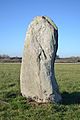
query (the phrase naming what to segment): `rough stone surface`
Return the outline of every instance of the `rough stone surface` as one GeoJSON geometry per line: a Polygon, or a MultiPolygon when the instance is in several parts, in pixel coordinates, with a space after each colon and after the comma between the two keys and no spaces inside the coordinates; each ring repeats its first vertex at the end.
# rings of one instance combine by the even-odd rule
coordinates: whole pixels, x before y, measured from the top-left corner
{"type": "Polygon", "coordinates": [[[24,52],[22,60],[21,71],[20,79],[21,91],[22,95],[26,97],[34,100],[38,102],[60,102],[61,100],[61,96],[59,92],[58,86],[55,78],[54,71],[54,66],[55,58],[58,46],[58,29],[57,27],[50,18],[43,16],[37,16],[37,17],[33,19],[33,20],[29,26],[27,31],[26,36],[24,47],[24,52]]]}

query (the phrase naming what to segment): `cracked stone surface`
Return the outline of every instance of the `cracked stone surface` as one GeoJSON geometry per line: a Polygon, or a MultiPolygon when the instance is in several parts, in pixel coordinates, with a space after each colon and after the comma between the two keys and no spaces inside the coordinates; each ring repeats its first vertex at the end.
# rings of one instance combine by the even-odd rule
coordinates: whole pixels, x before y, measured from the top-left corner
{"type": "Polygon", "coordinates": [[[29,26],[26,35],[24,47],[24,51],[23,55],[21,68],[20,81],[21,92],[24,97],[29,98],[36,101],[37,102],[60,102],[61,100],[61,94],[60,96],[58,85],[55,78],[54,69],[54,64],[57,50],[58,46],[58,29],[57,27],[51,19],[45,16],[39,16],[35,17],[29,26]]]}

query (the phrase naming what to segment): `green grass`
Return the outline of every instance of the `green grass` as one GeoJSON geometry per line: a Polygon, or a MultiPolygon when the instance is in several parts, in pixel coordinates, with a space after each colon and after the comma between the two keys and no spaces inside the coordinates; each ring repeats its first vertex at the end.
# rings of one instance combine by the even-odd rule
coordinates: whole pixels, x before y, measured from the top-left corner
{"type": "Polygon", "coordinates": [[[36,104],[32,104],[27,102],[26,98],[22,97],[20,93],[20,66],[22,65],[18,64],[0,64],[0,120],[80,120],[80,64],[56,64],[55,67],[55,72],[57,81],[59,85],[60,90],[62,95],[63,100],[62,104],[49,104],[51,103],[45,104],[39,104],[41,105],[36,104]]]}

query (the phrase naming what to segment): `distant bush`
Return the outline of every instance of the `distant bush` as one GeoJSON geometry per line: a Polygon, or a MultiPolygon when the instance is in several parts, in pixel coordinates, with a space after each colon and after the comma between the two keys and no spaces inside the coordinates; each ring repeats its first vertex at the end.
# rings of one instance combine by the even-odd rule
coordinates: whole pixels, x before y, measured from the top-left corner
{"type": "Polygon", "coordinates": [[[11,57],[5,54],[1,55],[0,54],[0,59],[3,58],[3,59],[8,58],[9,58],[11,57]]]}

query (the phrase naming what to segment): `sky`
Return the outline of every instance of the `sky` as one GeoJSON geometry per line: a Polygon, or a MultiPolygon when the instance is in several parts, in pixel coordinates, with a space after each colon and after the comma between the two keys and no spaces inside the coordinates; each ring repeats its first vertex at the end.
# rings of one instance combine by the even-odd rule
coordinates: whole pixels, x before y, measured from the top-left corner
{"type": "Polygon", "coordinates": [[[59,33],[58,42],[58,49],[57,54],[61,57],[80,56],[80,0],[0,0],[0,54],[6,54],[10,56],[22,56],[23,52],[24,44],[25,37],[28,26],[34,17],[39,15],[39,16],[43,15],[41,16],[45,15],[49,17],[55,22],[58,27],[58,35],[59,33]]]}

